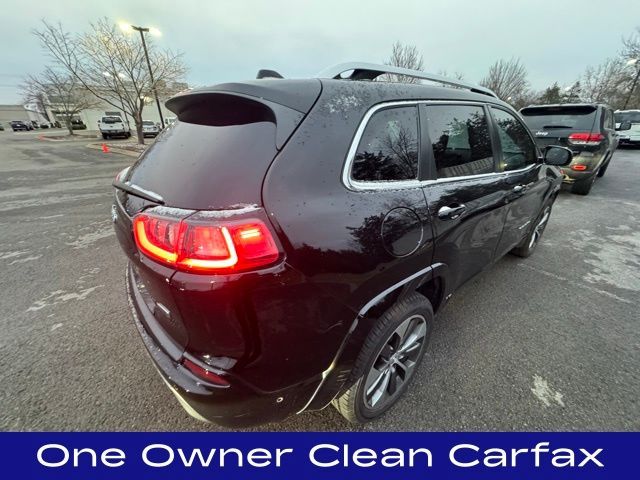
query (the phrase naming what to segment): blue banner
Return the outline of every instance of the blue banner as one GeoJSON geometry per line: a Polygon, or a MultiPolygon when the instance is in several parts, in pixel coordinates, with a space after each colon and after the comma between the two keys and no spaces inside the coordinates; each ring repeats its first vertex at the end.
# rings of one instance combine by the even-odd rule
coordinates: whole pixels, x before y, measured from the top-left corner
{"type": "Polygon", "coordinates": [[[462,479],[610,479],[639,478],[640,433],[252,433],[0,433],[2,478],[37,479],[136,479],[172,479],[209,480],[213,478],[262,480],[284,478],[329,480],[457,478],[462,479]]]}

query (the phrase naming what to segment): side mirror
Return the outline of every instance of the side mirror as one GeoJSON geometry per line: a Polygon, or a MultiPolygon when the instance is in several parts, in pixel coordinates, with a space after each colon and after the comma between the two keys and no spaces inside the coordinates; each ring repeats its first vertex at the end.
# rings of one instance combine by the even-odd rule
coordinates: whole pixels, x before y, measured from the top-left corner
{"type": "Polygon", "coordinates": [[[560,146],[552,145],[546,147],[544,151],[544,163],[548,165],[559,166],[565,166],[572,162],[571,161],[573,157],[573,153],[570,149],[560,146]]]}
{"type": "Polygon", "coordinates": [[[631,122],[630,122],[626,121],[628,122],[623,122],[615,129],[616,131],[629,130],[631,127],[631,122]]]}

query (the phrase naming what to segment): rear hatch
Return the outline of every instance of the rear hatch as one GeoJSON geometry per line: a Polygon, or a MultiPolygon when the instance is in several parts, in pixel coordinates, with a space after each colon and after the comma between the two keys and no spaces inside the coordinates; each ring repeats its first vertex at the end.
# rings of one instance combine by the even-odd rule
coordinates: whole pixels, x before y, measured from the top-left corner
{"type": "Polygon", "coordinates": [[[102,117],[100,127],[100,131],[122,131],[124,128],[124,123],[120,117],[110,116],[112,117],[102,117]]]}
{"type": "Polygon", "coordinates": [[[520,112],[528,126],[534,134],[537,144],[542,148],[549,145],[559,145],[571,148],[574,152],[587,151],[593,151],[599,148],[599,144],[592,145],[582,139],[589,139],[588,135],[599,135],[599,129],[596,123],[597,115],[597,105],[551,105],[549,106],[536,106],[523,108],[520,112]]]}
{"type": "MultiPolygon", "coordinates": [[[[319,96],[321,84],[317,81],[288,91],[277,84],[277,88],[269,89],[267,79],[257,86],[252,83],[225,85],[181,94],[166,103],[179,119],[161,132],[154,143],[146,150],[132,167],[120,173],[115,182],[116,194],[113,216],[118,240],[131,261],[135,285],[158,323],[174,344],[177,356],[187,346],[189,339],[175,296],[180,294],[171,285],[170,281],[176,270],[145,257],[137,247],[133,231],[133,217],[146,209],[182,219],[199,211],[222,211],[260,208],[262,182],[269,165],[319,96]]],[[[153,326],[146,325],[153,335],[153,326]]],[[[161,345],[163,340],[154,334],[161,345]]],[[[280,80],[283,84],[292,82],[280,80]]]]}

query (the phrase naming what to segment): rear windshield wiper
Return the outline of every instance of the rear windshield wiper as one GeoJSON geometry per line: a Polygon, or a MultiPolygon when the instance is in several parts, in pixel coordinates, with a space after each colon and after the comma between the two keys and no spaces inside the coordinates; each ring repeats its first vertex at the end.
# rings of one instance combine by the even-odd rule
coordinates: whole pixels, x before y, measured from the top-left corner
{"type": "Polygon", "coordinates": [[[572,126],[560,125],[546,125],[541,128],[546,129],[569,129],[573,128],[572,126]]]}
{"type": "Polygon", "coordinates": [[[111,184],[116,188],[126,192],[156,203],[160,205],[164,205],[164,200],[159,194],[145,189],[129,182],[123,182],[117,179],[111,184]]]}

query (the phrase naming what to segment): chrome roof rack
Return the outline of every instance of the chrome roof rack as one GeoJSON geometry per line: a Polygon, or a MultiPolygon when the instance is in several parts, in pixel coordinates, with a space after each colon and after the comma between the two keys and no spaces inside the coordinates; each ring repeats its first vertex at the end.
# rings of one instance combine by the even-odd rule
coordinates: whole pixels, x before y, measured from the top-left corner
{"type": "Polygon", "coordinates": [[[470,90],[470,91],[487,95],[498,98],[496,94],[490,89],[477,85],[435,74],[393,66],[359,62],[348,62],[332,66],[324,70],[317,75],[318,78],[361,80],[373,80],[378,77],[385,74],[391,74],[402,75],[415,78],[427,80],[470,90]],[[351,72],[350,76],[344,77],[341,75],[346,72],[351,72]]]}

